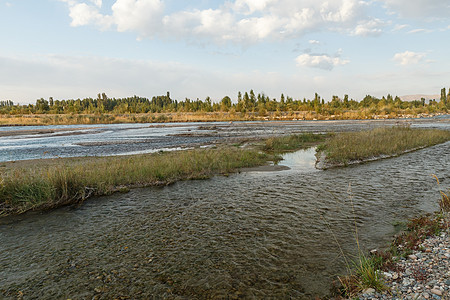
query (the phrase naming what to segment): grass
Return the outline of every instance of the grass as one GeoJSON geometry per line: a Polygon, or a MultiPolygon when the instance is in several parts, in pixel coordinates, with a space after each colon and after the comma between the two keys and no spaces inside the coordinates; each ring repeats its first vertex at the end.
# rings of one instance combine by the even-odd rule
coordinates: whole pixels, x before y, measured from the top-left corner
{"type": "Polygon", "coordinates": [[[328,135],[324,134],[304,133],[302,134],[285,136],[268,138],[263,146],[263,151],[273,152],[277,153],[278,152],[284,152],[296,150],[304,148],[310,147],[324,141],[328,135]]]}
{"type": "Polygon", "coordinates": [[[377,291],[382,291],[386,290],[386,286],[384,284],[382,280],[382,276],[380,270],[382,264],[382,260],[378,257],[365,255],[364,253],[360,252],[357,258],[353,263],[353,267],[350,275],[337,277],[341,285],[341,295],[349,297],[353,297],[362,292],[366,289],[371,288],[377,291]]]}
{"type": "Polygon", "coordinates": [[[208,178],[215,174],[232,172],[239,168],[263,165],[268,161],[274,159],[274,155],[265,154],[255,150],[238,149],[230,147],[215,149],[199,149],[130,156],[61,159],[40,161],[34,165],[25,163],[10,164],[6,167],[0,169],[0,215],[17,214],[30,210],[47,209],[69,204],[79,203],[92,196],[106,195],[115,192],[125,192],[131,187],[136,187],[156,185],[166,185],[179,180],[198,179],[208,178]]]}
{"type": "Polygon", "coordinates": [[[339,133],[328,139],[317,148],[318,156],[323,152],[326,157],[325,161],[327,165],[335,166],[336,165],[341,165],[345,166],[355,162],[387,156],[394,156],[399,155],[405,152],[442,143],[450,140],[450,131],[433,129],[415,129],[403,126],[396,126],[398,127],[378,128],[368,131],[339,133]]]}

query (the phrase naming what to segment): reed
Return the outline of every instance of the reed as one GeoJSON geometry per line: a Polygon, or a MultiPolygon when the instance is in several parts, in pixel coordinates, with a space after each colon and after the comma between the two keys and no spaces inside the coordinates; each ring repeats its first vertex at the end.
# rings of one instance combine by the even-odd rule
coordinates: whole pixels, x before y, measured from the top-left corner
{"type": "Polygon", "coordinates": [[[394,127],[378,128],[369,131],[337,133],[318,147],[318,157],[323,152],[326,157],[326,164],[331,165],[347,165],[351,163],[379,158],[399,155],[405,152],[442,143],[450,140],[450,131],[434,129],[415,129],[403,126],[398,126],[394,127]]]}
{"type": "Polygon", "coordinates": [[[79,158],[47,160],[42,160],[36,163],[22,163],[10,164],[6,167],[0,168],[0,215],[16,214],[31,210],[52,208],[69,204],[79,203],[94,195],[98,196],[126,190],[132,187],[137,187],[169,184],[179,180],[198,179],[208,178],[215,174],[224,174],[232,172],[239,168],[262,165],[275,157],[255,150],[249,150],[227,147],[219,149],[200,149],[128,156],[79,158]]]}

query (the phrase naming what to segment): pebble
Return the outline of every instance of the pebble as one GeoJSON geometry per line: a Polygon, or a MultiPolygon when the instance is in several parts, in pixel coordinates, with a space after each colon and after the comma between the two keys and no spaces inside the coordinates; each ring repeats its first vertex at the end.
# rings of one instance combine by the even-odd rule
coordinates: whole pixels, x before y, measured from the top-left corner
{"type": "Polygon", "coordinates": [[[418,257],[416,255],[412,254],[413,255],[409,255],[408,258],[412,260],[417,260],[418,257]]]}
{"type": "Polygon", "coordinates": [[[364,294],[371,294],[375,293],[375,289],[371,288],[368,288],[364,290],[363,293],[364,294]]]}
{"type": "Polygon", "coordinates": [[[436,295],[441,296],[442,296],[442,291],[441,293],[440,289],[432,288],[430,292],[436,295]]]}
{"type": "Polygon", "coordinates": [[[363,299],[434,299],[439,300],[450,299],[450,256],[444,254],[450,254],[450,230],[448,229],[437,236],[429,237],[418,246],[419,250],[409,255],[407,259],[399,259],[396,263],[396,268],[397,272],[391,271],[382,272],[383,280],[390,293],[379,293],[372,289],[367,289],[356,298],[363,299]]]}

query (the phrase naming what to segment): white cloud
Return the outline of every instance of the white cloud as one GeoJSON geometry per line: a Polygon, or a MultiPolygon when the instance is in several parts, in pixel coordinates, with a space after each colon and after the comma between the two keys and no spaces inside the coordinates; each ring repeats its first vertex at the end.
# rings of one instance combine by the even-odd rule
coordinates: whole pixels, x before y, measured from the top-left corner
{"type": "Polygon", "coordinates": [[[353,32],[353,35],[362,36],[378,36],[382,34],[382,29],[385,25],[385,23],[379,19],[371,19],[373,20],[364,21],[359,23],[356,27],[353,32]]]}
{"type": "Polygon", "coordinates": [[[423,53],[418,53],[410,51],[406,51],[401,53],[396,53],[393,58],[393,60],[402,65],[407,65],[416,64],[423,60],[425,58],[425,54],[423,53]]]}
{"type": "Polygon", "coordinates": [[[309,40],[309,43],[312,44],[320,44],[320,41],[314,40],[309,40]]]}
{"type": "Polygon", "coordinates": [[[433,32],[433,30],[425,29],[416,29],[408,31],[409,34],[422,33],[429,33],[433,32]]]}
{"type": "Polygon", "coordinates": [[[106,15],[99,12],[102,5],[102,0],[59,0],[68,3],[73,26],[96,25],[103,29],[108,28],[116,29],[120,32],[127,31],[136,32],[139,37],[152,37],[156,36],[194,40],[202,39],[211,40],[220,43],[232,41],[238,43],[251,43],[266,40],[276,40],[300,37],[310,32],[326,30],[339,30],[348,32],[356,29],[357,34],[366,35],[379,34],[381,21],[368,19],[364,12],[365,2],[357,0],[329,0],[324,2],[312,0],[234,0],[225,1],[216,8],[179,10],[166,14],[163,0],[116,0],[112,6],[112,14],[106,15]]]}
{"type": "Polygon", "coordinates": [[[409,18],[418,18],[422,19],[425,18],[429,19],[444,18],[448,19],[448,17],[450,14],[450,4],[448,0],[386,0],[379,0],[386,4],[391,10],[397,13],[402,17],[409,18]]]}
{"type": "Polygon", "coordinates": [[[252,14],[255,12],[264,10],[271,2],[278,2],[275,0],[236,0],[233,5],[234,10],[244,14],[252,14]]]}
{"type": "Polygon", "coordinates": [[[102,24],[105,17],[101,15],[96,7],[89,5],[85,3],[78,3],[70,7],[70,11],[69,15],[72,19],[71,26],[82,26],[92,24],[90,23],[102,24]]]}
{"type": "Polygon", "coordinates": [[[339,57],[332,57],[328,55],[324,54],[302,54],[296,58],[296,61],[299,66],[304,66],[313,68],[317,68],[327,70],[332,70],[335,66],[348,64],[351,61],[343,59],[339,57]]]}
{"type": "Polygon", "coordinates": [[[395,25],[392,31],[399,31],[409,27],[409,25],[405,24],[398,24],[396,25],[395,25]]]}
{"type": "Polygon", "coordinates": [[[152,36],[159,30],[161,22],[160,22],[164,6],[161,0],[117,0],[112,7],[113,15],[112,13],[113,20],[119,32],[130,31],[136,31],[141,36],[152,36]]]}

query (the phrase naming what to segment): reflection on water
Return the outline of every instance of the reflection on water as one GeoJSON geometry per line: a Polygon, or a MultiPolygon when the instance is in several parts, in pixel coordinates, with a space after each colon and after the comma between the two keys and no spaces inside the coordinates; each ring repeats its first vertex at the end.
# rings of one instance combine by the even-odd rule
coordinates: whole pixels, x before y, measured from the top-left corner
{"type": "Polygon", "coordinates": [[[300,171],[315,172],[315,165],[316,159],[315,155],[316,151],[315,147],[307,149],[301,150],[283,155],[283,160],[280,164],[287,166],[296,171],[300,171]]]}
{"type": "Polygon", "coordinates": [[[315,295],[324,296],[329,292],[331,278],[345,271],[345,263],[335,239],[347,256],[356,252],[354,221],[358,224],[359,240],[365,249],[375,248],[386,243],[394,232],[394,223],[422,212],[437,210],[438,188],[429,174],[436,173],[444,186],[449,183],[450,142],[397,157],[346,168],[318,171],[313,168],[313,150],[287,154],[284,162],[291,170],[276,172],[249,172],[202,181],[179,182],[170,186],[134,190],[127,194],[119,194],[90,200],[79,208],[64,208],[41,214],[15,218],[0,226],[0,295],[14,300],[19,290],[28,298],[63,299],[90,299],[96,295],[101,299],[111,299],[115,297],[184,299],[213,298],[310,298],[315,295]]]}

